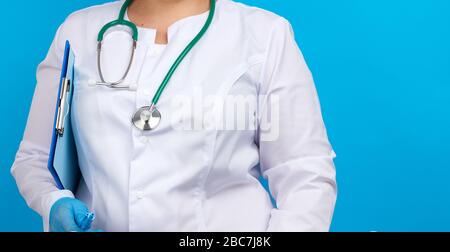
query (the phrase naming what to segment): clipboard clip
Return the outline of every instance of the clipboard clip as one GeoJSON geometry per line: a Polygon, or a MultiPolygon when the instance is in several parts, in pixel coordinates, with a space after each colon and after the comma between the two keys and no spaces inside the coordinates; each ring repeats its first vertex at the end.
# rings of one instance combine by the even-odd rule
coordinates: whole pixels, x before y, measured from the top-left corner
{"type": "Polygon", "coordinates": [[[66,106],[69,106],[68,101],[68,94],[70,90],[70,79],[66,78],[62,78],[62,85],[60,90],[59,99],[58,111],[56,123],[56,130],[59,136],[63,136],[64,132],[64,124],[66,115],[64,114],[66,110],[66,106]]]}

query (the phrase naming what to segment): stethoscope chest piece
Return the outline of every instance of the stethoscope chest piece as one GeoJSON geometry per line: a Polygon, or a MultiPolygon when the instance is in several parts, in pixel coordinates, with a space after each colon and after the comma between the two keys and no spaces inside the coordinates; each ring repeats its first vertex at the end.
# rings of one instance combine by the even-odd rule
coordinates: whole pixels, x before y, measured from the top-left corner
{"type": "Polygon", "coordinates": [[[148,131],[153,130],[158,127],[159,124],[161,120],[161,114],[157,109],[156,107],[152,106],[146,106],[141,108],[133,115],[132,120],[133,125],[137,128],[144,131],[148,131]]]}
{"type": "MultiPolygon", "coordinates": [[[[128,8],[132,2],[132,0],[126,0],[121,7],[118,19],[108,23],[101,28],[97,37],[97,66],[101,81],[95,83],[100,86],[105,86],[110,88],[123,89],[131,88],[127,85],[123,84],[133,63],[134,54],[137,47],[138,35],[138,29],[136,25],[130,21],[125,20],[125,15],[128,8]],[[103,76],[101,60],[102,46],[102,42],[106,33],[109,29],[119,25],[129,27],[132,31],[133,44],[132,48],[132,52],[128,66],[124,74],[119,81],[112,82],[107,82],[103,76]]],[[[190,43],[185,48],[177,58],[169,70],[159,86],[152,100],[151,106],[146,106],[141,108],[133,115],[131,120],[133,125],[138,129],[145,131],[154,130],[159,124],[161,120],[161,113],[157,110],[156,105],[172,76],[183,60],[204,35],[212,23],[215,11],[216,0],[210,0],[210,9],[208,17],[203,27],[190,43]]]]}

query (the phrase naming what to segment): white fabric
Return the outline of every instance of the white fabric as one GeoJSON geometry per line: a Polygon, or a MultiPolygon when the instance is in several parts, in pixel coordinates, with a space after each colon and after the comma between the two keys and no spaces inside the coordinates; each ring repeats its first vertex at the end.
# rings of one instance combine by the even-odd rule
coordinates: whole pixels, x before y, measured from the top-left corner
{"type": "MultiPolygon", "coordinates": [[[[174,60],[205,23],[207,13],[182,19],[168,28],[169,42],[167,46],[154,44],[155,30],[139,28],[139,39],[134,62],[125,83],[131,86],[131,90],[113,90],[93,85],[99,78],[96,63],[96,40],[98,32],[103,25],[117,18],[122,1],[96,6],[73,13],[59,28],[47,56],[37,69],[37,84],[23,140],[18,151],[12,171],[21,193],[31,208],[43,216],[46,225],[52,203],[62,197],[74,197],[70,191],[58,191],[46,166],[50,142],[58,82],[65,40],[70,40],[76,56],[76,77],[72,119],[82,173],[85,181],[74,195],[95,211],[97,218],[93,226],[108,231],[327,231],[331,222],[336,196],[335,170],[333,163],[334,153],[329,143],[321,115],[320,106],[311,74],[294,40],[292,29],[286,20],[269,12],[227,0],[218,0],[215,18],[208,32],[181,64],[158,103],[162,116],[161,125],[153,132],[141,132],[131,125],[131,116],[140,107],[149,104],[152,97],[174,60]],[[250,97],[247,112],[256,117],[248,122],[257,126],[243,130],[232,130],[215,126],[197,128],[189,127],[191,121],[207,117],[213,122],[230,119],[216,108],[187,113],[184,101],[191,100],[192,104],[212,97],[221,100],[226,107],[235,97],[250,97]],[[271,191],[277,202],[277,208],[273,208],[268,194],[257,179],[261,175],[268,179],[271,191]],[[269,111],[275,111],[275,122],[270,120],[269,111]]],[[[102,59],[105,77],[110,81],[119,79],[128,62],[130,37],[125,28],[116,28],[105,35],[102,59]]]]}

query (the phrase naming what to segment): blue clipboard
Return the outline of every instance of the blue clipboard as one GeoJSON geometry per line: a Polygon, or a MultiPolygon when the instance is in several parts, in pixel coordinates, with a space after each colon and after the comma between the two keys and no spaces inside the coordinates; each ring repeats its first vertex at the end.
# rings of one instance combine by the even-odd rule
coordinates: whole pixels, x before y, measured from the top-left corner
{"type": "Polygon", "coordinates": [[[75,58],[69,42],[70,41],[66,41],[64,56],[56,105],[53,130],[52,135],[52,140],[49,155],[48,164],[48,168],[53,177],[58,188],[70,190],[75,193],[81,177],[81,173],[79,168],[77,152],[71,122],[71,106],[74,87],[74,64],[75,58]]]}

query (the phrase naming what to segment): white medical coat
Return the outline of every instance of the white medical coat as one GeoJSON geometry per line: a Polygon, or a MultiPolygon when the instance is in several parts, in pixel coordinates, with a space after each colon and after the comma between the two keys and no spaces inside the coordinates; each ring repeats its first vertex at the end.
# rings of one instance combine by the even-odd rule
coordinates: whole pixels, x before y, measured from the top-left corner
{"type": "MultiPolygon", "coordinates": [[[[331,222],[336,196],[335,170],[333,163],[334,153],[328,141],[312,76],[294,39],[290,24],[284,19],[272,13],[228,0],[218,0],[216,14],[209,30],[181,64],[157,104],[163,118],[158,128],[150,132],[143,132],[133,127],[130,118],[137,109],[150,103],[152,97],[174,60],[202,27],[208,14],[204,13],[177,21],[168,30],[168,46],[154,44],[156,30],[140,27],[135,59],[124,83],[132,87],[128,90],[114,90],[93,85],[99,79],[96,56],[98,32],[103,25],[117,18],[123,0],[88,8],[71,14],[59,28],[47,56],[37,69],[37,84],[25,132],[12,169],[20,191],[30,207],[41,214],[47,227],[51,205],[61,197],[76,197],[86,203],[97,215],[93,226],[108,231],[327,231],[331,222]],[[73,99],[72,124],[74,128],[80,166],[84,179],[77,192],[58,190],[46,166],[49,152],[54,112],[65,40],[70,40],[76,56],[75,90],[73,99]],[[252,97],[247,100],[246,113],[254,115],[253,128],[236,130],[217,127],[193,128],[191,122],[203,117],[209,110],[208,118],[216,121],[227,120],[230,116],[205,106],[195,112],[185,112],[188,103],[179,102],[192,100],[192,104],[212,97],[224,101],[237,97],[252,97]],[[262,176],[268,179],[271,192],[277,203],[277,208],[272,205],[269,195],[257,179],[262,176]],[[277,111],[274,116],[266,111],[277,111]],[[263,139],[263,132],[270,136],[263,139]],[[275,118],[271,122],[269,114],[275,118]]],[[[131,39],[125,28],[114,28],[105,35],[102,60],[106,80],[119,79],[128,63],[131,39]]],[[[243,112],[238,110],[230,117],[243,112]]]]}

